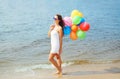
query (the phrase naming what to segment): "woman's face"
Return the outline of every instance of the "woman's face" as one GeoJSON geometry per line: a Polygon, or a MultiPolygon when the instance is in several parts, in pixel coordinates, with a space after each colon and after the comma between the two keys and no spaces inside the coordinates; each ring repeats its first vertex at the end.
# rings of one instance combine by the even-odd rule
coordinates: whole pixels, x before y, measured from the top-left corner
{"type": "Polygon", "coordinates": [[[58,25],[59,21],[58,16],[54,16],[54,18],[53,18],[55,23],[57,23],[58,25]]]}

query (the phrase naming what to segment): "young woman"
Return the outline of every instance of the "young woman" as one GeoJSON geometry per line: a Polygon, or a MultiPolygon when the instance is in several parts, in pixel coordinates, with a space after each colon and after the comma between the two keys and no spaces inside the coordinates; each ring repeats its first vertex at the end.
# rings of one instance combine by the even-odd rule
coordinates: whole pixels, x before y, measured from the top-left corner
{"type": "Polygon", "coordinates": [[[51,48],[49,56],[49,61],[55,66],[57,70],[56,74],[59,74],[57,75],[62,74],[62,70],[61,66],[62,62],[61,58],[62,48],[62,39],[64,34],[63,31],[64,27],[64,23],[62,19],[62,16],[58,14],[56,15],[55,15],[53,19],[54,19],[54,23],[55,24],[51,25],[49,32],[48,30],[48,35],[51,39],[51,48]],[[57,60],[54,59],[55,57],[56,59],[57,60]]]}

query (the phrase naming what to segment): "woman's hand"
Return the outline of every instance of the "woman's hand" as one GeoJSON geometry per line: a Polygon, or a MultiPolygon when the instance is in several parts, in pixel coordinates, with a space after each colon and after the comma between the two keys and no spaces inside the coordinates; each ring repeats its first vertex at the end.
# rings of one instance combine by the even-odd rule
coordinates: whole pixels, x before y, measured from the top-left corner
{"type": "Polygon", "coordinates": [[[50,28],[50,30],[53,30],[55,26],[53,25],[51,25],[50,28]]]}
{"type": "Polygon", "coordinates": [[[59,55],[61,55],[62,51],[62,49],[59,50],[59,55]]]}

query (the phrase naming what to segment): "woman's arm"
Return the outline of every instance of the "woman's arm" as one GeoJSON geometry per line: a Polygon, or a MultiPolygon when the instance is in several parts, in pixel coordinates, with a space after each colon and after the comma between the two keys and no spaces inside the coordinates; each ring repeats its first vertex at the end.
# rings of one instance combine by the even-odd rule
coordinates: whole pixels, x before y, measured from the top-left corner
{"type": "Polygon", "coordinates": [[[51,29],[48,31],[48,37],[50,37],[51,29]]]}
{"type": "Polygon", "coordinates": [[[62,28],[60,28],[59,31],[59,37],[60,45],[59,54],[63,53],[62,52],[62,41],[63,35],[62,28]]]}
{"type": "Polygon", "coordinates": [[[51,25],[49,30],[48,33],[48,37],[50,37],[51,32],[54,28],[54,25],[51,25]]]}

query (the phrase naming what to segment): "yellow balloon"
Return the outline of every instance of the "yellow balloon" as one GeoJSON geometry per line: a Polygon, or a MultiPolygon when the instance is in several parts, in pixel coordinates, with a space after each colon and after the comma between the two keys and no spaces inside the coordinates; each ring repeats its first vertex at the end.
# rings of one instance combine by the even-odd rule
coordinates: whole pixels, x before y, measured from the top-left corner
{"type": "Polygon", "coordinates": [[[83,17],[83,15],[80,11],[78,14],[78,16],[83,17]]]}
{"type": "Polygon", "coordinates": [[[77,10],[73,10],[71,14],[71,18],[75,17],[73,16],[78,16],[83,17],[83,14],[77,10]]]}

